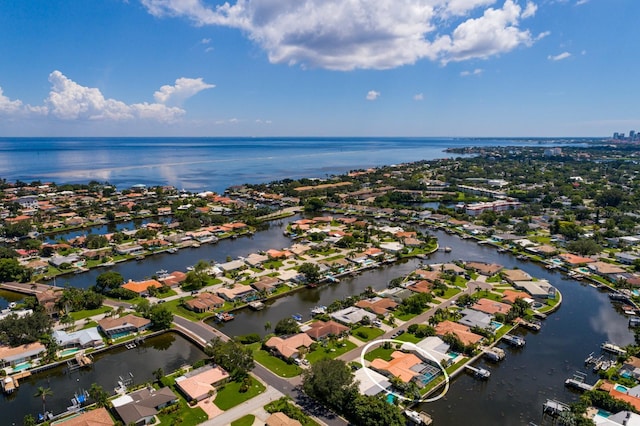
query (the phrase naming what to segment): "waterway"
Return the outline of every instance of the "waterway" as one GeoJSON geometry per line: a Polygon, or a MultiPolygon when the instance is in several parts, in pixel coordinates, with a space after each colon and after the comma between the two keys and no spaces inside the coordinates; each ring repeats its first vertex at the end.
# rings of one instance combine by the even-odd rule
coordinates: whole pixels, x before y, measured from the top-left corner
{"type": "MultiPolygon", "coordinates": [[[[633,342],[633,336],[627,327],[627,319],[616,311],[605,293],[582,282],[567,279],[558,272],[548,270],[532,262],[523,262],[508,254],[498,253],[495,249],[437,231],[431,231],[439,240],[440,245],[453,248],[450,253],[436,252],[429,258],[428,263],[439,263],[457,259],[496,262],[508,268],[519,267],[535,277],[549,280],[563,294],[563,303],[560,309],[543,322],[542,330],[536,333],[522,330],[516,331],[528,341],[525,348],[516,351],[504,346],[508,357],[499,364],[479,363],[491,371],[491,379],[481,383],[465,373],[456,378],[447,395],[439,401],[425,404],[420,408],[431,414],[436,425],[468,424],[470,415],[476,425],[525,425],[531,422],[544,425],[546,420],[541,418],[543,402],[550,397],[569,403],[578,399],[579,395],[565,388],[563,381],[577,371],[585,371],[584,360],[589,353],[598,352],[601,343],[608,340],[621,346],[633,342]]],[[[420,261],[416,259],[341,279],[340,283],[324,285],[316,289],[304,289],[269,303],[264,310],[256,312],[246,309],[237,313],[235,320],[219,326],[227,336],[253,333],[266,334],[265,323],[270,322],[274,327],[279,319],[300,313],[305,319],[309,318],[311,308],[317,305],[328,305],[334,300],[360,293],[370,286],[377,290],[383,289],[391,279],[404,275],[419,266],[420,261]]],[[[223,262],[228,257],[245,256],[251,252],[289,246],[292,242],[282,235],[282,228],[273,225],[269,230],[257,233],[253,236],[221,241],[214,245],[204,245],[196,249],[184,249],[175,254],[165,254],[147,257],[143,262],[128,262],[112,267],[126,278],[139,279],[151,276],[159,269],[182,270],[202,259],[223,262]]],[[[79,275],[69,276],[69,285],[87,288],[105,268],[79,275]]],[[[597,377],[587,370],[587,382],[594,383],[597,377]]],[[[127,373],[116,369],[106,376],[113,377],[127,373]]],[[[144,361],[151,371],[159,366],[155,363],[144,361]]],[[[22,392],[22,387],[19,393],[32,395],[34,391],[22,392]]],[[[67,393],[72,394],[75,388],[71,387],[67,393]]],[[[297,216],[283,221],[297,220],[297,216]]]]}
{"type": "Polygon", "coordinates": [[[46,397],[46,410],[58,415],[70,406],[74,393],[80,394],[84,390],[88,391],[93,383],[98,383],[107,393],[114,394],[114,388],[118,386],[119,377],[129,378],[131,372],[134,385],[153,381],[153,371],[161,367],[166,372],[174,371],[185,365],[190,364],[207,357],[198,347],[176,333],[166,333],[159,336],[149,338],[135,349],[128,350],[123,347],[108,350],[95,355],[93,368],[70,372],[66,366],[62,366],[36,374],[21,380],[19,389],[12,394],[0,396],[0,410],[3,414],[0,424],[7,425],[21,425],[25,415],[30,414],[37,418],[38,413],[42,413],[42,399],[34,396],[39,387],[51,388],[52,396],[46,397]]]}

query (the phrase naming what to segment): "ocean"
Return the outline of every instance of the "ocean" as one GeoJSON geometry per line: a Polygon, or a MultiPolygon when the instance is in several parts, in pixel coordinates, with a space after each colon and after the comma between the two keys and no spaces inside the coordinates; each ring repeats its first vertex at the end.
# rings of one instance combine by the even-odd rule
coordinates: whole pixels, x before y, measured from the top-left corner
{"type": "Polygon", "coordinates": [[[289,178],[323,178],[357,169],[416,161],[452,157],[443,151],[448,147],[530,145],[555,145],[577,141],[561,140],[482,139],[448,138],[289,138],[0,138],[0,177],[9,181],[71,183],[85,183],[91,181],[108,182],[120,189],[125,189],[137,184],[154,185],[170,185],[193,192],[208,190],[222,192],[230,186],[246,183],[262,183],[289,178]]]}

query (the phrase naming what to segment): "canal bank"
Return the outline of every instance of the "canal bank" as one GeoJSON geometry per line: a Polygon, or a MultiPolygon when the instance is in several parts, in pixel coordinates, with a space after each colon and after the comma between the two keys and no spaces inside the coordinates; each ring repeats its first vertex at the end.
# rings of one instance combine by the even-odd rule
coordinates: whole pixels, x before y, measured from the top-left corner
{"type": "Polygon", "coordinates": [[[33,375],[20,381],[20,388],[11,395],[3,395],[0,399],[0,409],[4,413],[1,424],[22,424],[25,415],[30,414],[37,418],[37,414],[42,412],[42,399],[34,397],[39,387],[50,388],[53,395],[46,397],[46,409],[57,415],[71,405],[71,398],[85,390],[89,390],[93,383],[98,383],[108,394],[113,394],[120,378],[131,378],[134,385],[153,381],[153,371],[160,368],[167,372],[178,370],[185,365],[189,365],[207,357],[200,347],[194,344],[178,333],[170,332],[158,335],[145,337],[145,341],[130,350],[122,346],[110,347],[103,351],[93,353],[93,367],[72,371],[64,364],[33,375]]]}

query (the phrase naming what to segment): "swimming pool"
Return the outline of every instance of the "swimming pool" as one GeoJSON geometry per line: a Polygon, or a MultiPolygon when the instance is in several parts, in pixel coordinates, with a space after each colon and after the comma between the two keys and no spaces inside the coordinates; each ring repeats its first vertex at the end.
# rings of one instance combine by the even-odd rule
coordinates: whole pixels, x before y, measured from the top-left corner
{"type": "Polygon", "coordinates": [[[494,332],[498,331],[503,325],[502,323],[495,321],[491,321],[490,324],[494,332]]]}
{"type": "Polygon", "coordinates": [[[79,351],[79,348],[68,348],[61,351],[60,350],[59,357],[64,358],[64,357],[72,355],[79,351]]]}
{"type": "Polygon", "coordinates": [[[629,389],[626,387],[622,385],[618,384],[617,383],[614,387],[614,389],[620,392],[627,393],[629,389]]]}
{"type": "Polygon", "coordinates": [[[611,414],[611,413],[607,411],[602,409],[598,409],[596,415],[606,418],[610,416],[611,414]]]}
{"type": "Polygon", "coordinates": [[[396,398],[393,394],[387,394],[386,401],[391,404],[395,404],[396,398]]]}
{"type": "Polygon", "coordinates": [[[13,372],[17,372],[21,371],[26,370],[32,367],[32,365],[29,361],[18,364],[16,364],[13,368],[13,372]]]}

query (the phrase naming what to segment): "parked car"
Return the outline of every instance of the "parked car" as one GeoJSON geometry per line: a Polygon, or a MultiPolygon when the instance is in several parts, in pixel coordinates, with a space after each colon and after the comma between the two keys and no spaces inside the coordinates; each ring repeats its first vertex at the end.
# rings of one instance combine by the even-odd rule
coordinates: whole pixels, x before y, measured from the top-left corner
{"type": "Polygon", "coordinates": [[[405,330],[404,329],[400,329],[396,331],[391,335],[391,338],[396,338],[403,334],[404,334],[405,330]]]}

